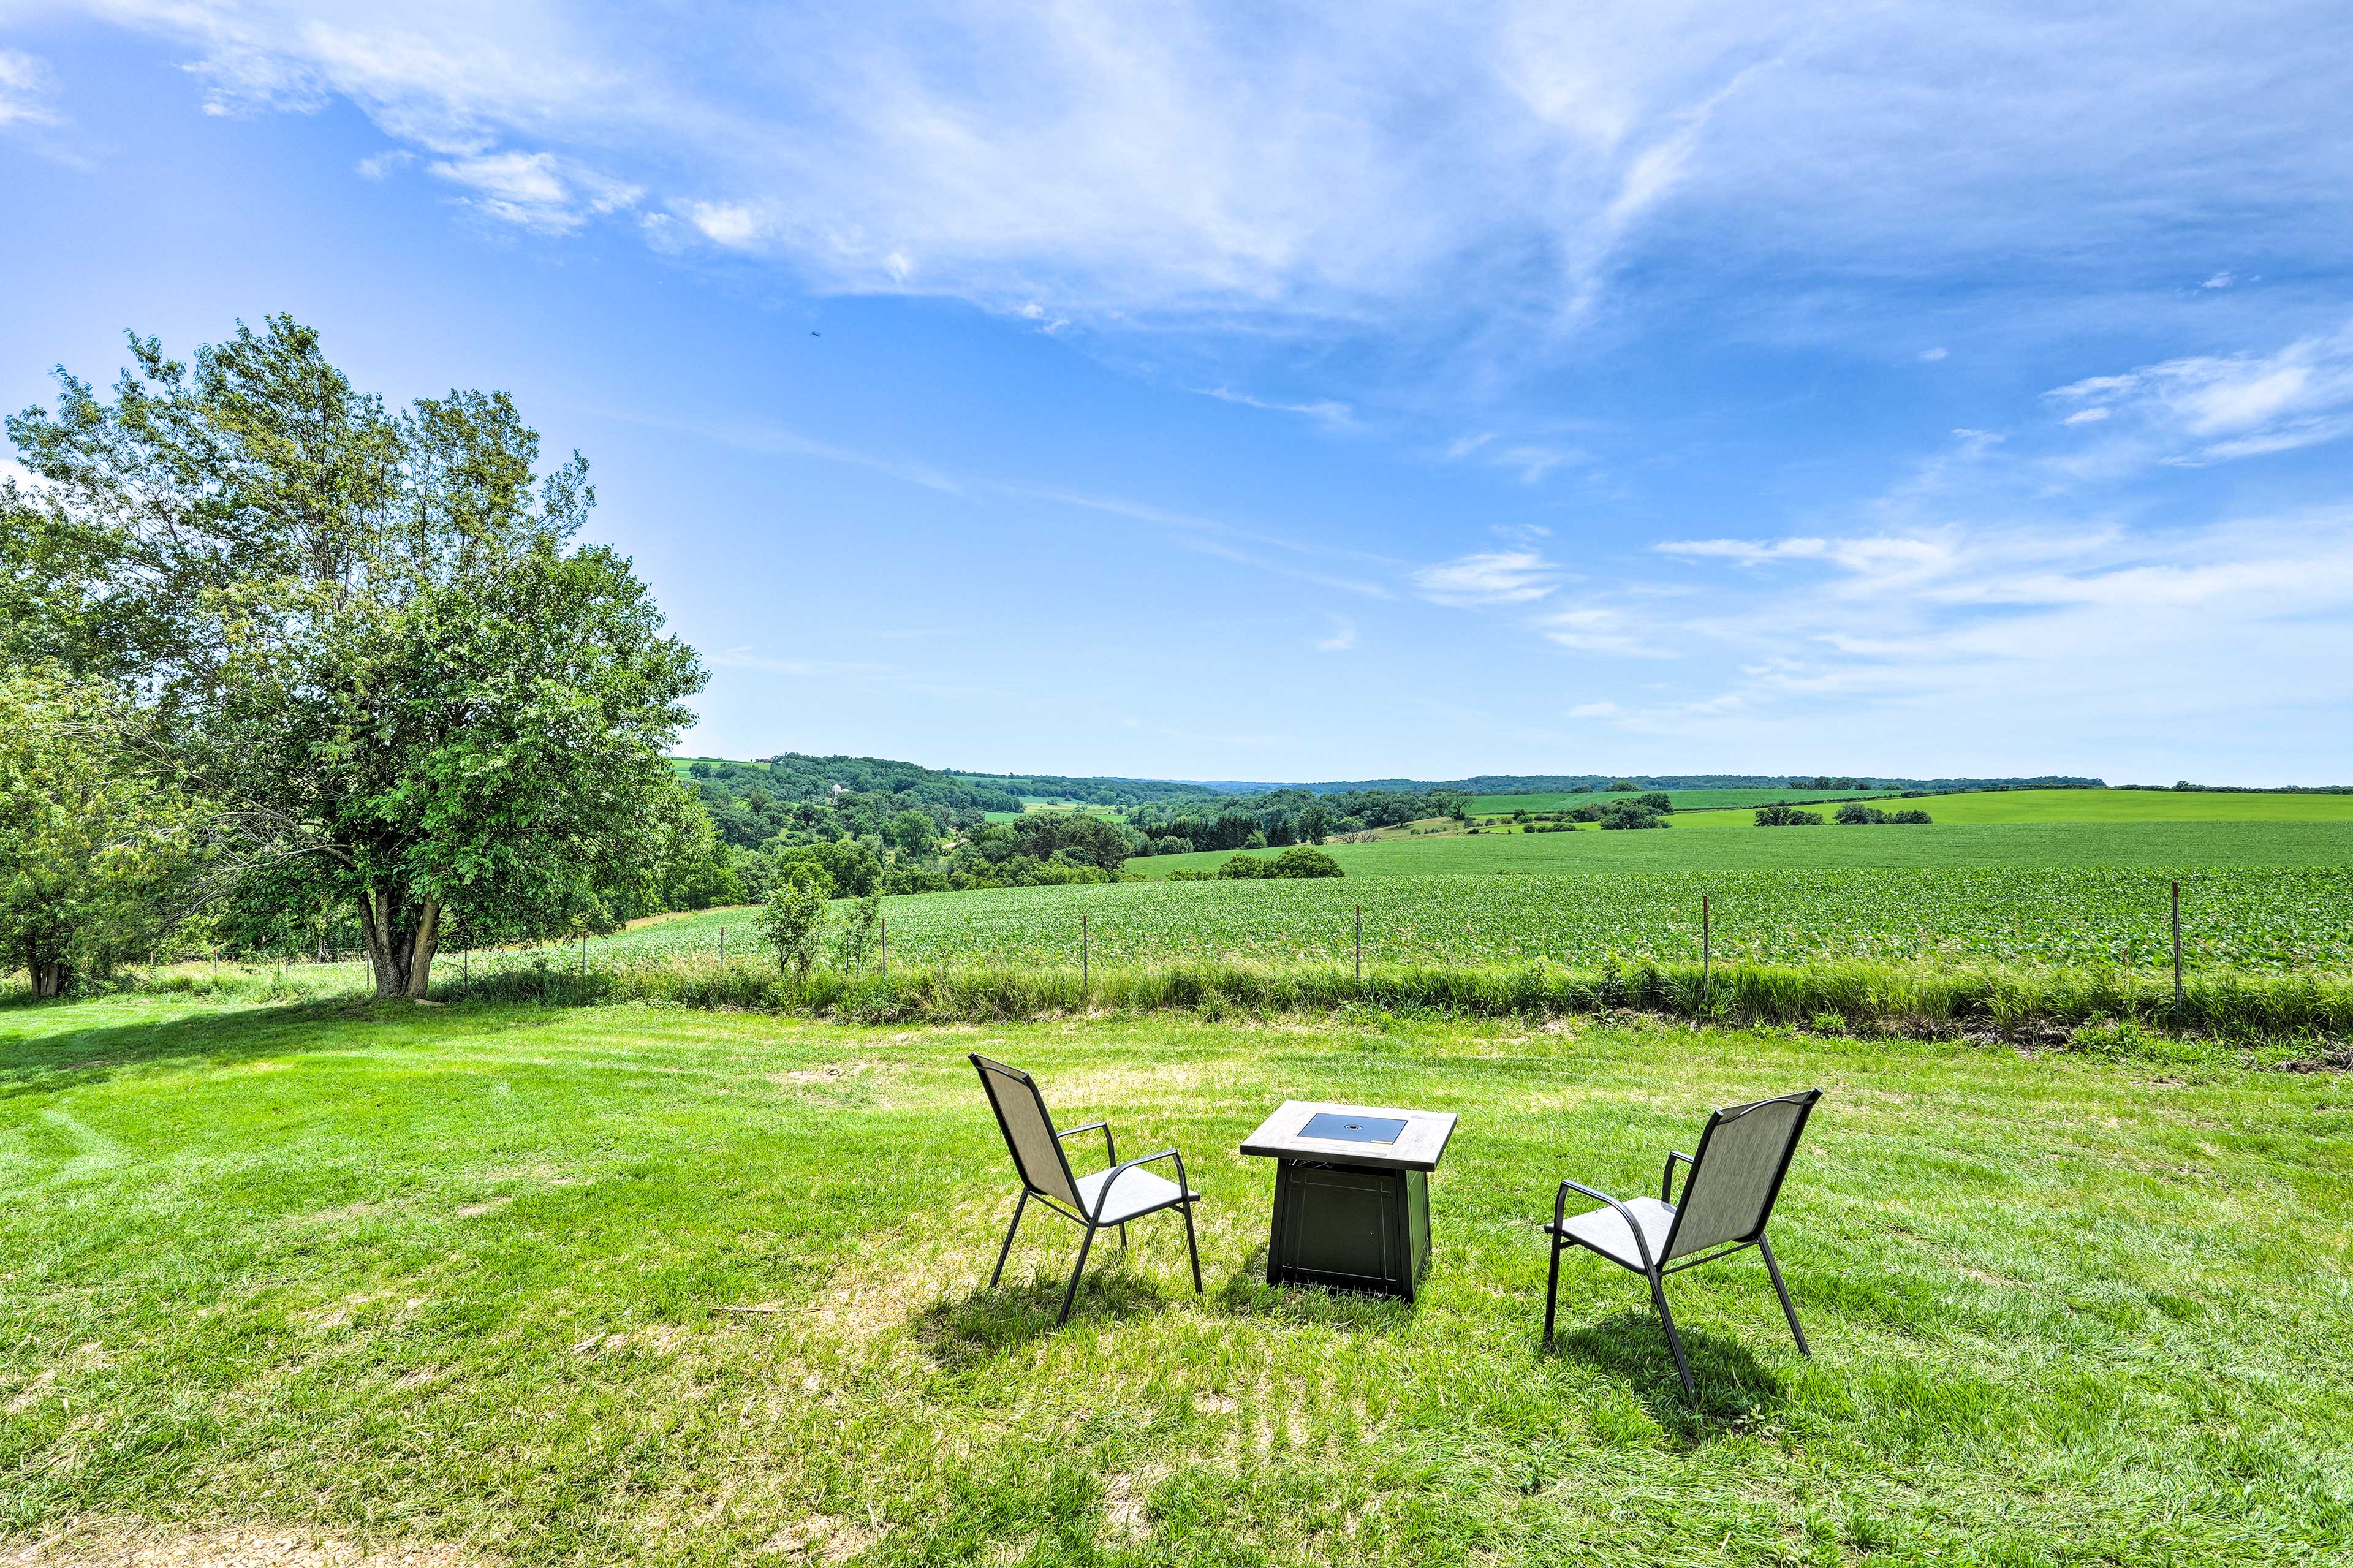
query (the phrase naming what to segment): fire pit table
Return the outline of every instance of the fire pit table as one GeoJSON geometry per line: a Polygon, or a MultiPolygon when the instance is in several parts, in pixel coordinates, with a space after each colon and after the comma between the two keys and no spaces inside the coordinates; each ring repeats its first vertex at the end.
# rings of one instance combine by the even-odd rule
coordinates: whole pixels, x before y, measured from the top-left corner
{"type": "Polygon", "coordinates": [[[1285,1101],[1240,1146],[1242,1155],[1275,1159],[1276,1178],[1267,1267],[1268,1282],[1312,1284],[1414,1299],[1430,1245],[1428,1174],[1437,1167],[1457,1122],[1455,1114],[1323,1102],[1285,1101]]]}

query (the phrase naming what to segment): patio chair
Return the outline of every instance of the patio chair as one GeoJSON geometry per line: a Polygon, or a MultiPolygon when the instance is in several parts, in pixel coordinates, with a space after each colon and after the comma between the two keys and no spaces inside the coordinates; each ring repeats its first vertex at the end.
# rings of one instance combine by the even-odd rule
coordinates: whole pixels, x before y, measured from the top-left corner
{"type": "Polygon", "coordinates": [[[1671,1152],[1664,1164],[1660,1199],[1642,1196],[1622,1201],[1575,1181],[1562,1181],[1550,1226],[1551,1258],[1545,1326],[1546,1342],[1553,1338],[1561,1253],[1581,1246],[1646,1279],[1687,1396],[1696,1398],[1696,1387],[1663,1290],[1663,1276],[1716,1260],[1753,1246],[1759,1250],[1800,1353],[1811,1354],[1765,1231],[1791,1157],[1820,1090],[1815,1089],[1719,1110],[1708,1121],[1694,1155],[1671,1152]],[[1572,1190],[1606,1205],[1569,1218],[1565,1206],[1572,1190]],[[1681,1205],[1671,1202],[1676,1162],[1689,1165],[1681,1205]]]}
{"type": "Polygon", "coordinates": [[[1083,1227],[1084,1237],[1056,1323],[1067,1321],[1096,1232],[1116,1226],[1124,1250],[1127,1221],[1174,1207],[1182,1213],[1197,1295],[1202,1285],[1191,1205],[1200,1197],[1187,1183],[1181,1153],[1172,1149],[1121,1163],[1106,1120],[1058,1132],[1035,1080],[1027,1073],[975,1053],[969,1058],[978,1072],[1023,1187],[988,1285],[997,1287],[1027,1205],[1032,1198],[1083,1227]],[[1108,1166],[1092,1175],[1074,1177],[1063,1147],[1063,1140],[1099,1130],[1104,1137],[1108,1166]],[[1139,1167],[1164,1160],[1176,1162],[1176,1182],[1139,1167]]]}

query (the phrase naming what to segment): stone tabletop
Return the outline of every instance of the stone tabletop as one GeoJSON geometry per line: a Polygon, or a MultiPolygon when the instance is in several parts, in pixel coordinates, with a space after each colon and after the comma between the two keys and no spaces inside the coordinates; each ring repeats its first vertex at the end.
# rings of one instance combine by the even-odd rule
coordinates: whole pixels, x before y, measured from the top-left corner
{"type": "Polygon", "coordinates": [[[1429,1172],[1437,1168],[1457,1123],[1456,1114],[1339,1103],[1286,1100],[1240,1146],[1242,1155],[1350,1165],[1372,1169],[1429,1172]],[[1310,1123],[1337,1136],[1309,1136],[1310,1123]]]}

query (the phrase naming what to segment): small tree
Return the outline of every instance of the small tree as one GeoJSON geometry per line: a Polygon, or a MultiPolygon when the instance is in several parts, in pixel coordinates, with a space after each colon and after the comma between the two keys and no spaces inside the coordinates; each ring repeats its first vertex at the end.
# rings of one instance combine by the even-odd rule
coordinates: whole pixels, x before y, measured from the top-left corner
{"type": "Polygon", "coordinates": [[[101,976],[116,964],[145,957],[173,922],[173,907],[186,864],[187,803],[124,765],[106,743],[121,718],[120,705],[106,688],[25,672],[0,681],[0,967],[26,968],[37,997],[59,996],[79,976],[101,976]]]}
{"type": "Polygon", "coordinates": [[[832,960],[839,968],[853,973],[861,972],[873,960],[880,944],[882,923],[881,894],[875,893],[851,901],[844,910],[842,921],[831,938],[832,960]]]}
{"type": "Polygon", "coordinates": [[[1754,825],[1763,826],[1806,826],[1822,825],[1823,819],[1819,813],[1804,810],[1784,804],[1776,804],[1757,809],[1754,825]]]}
{"type": "Polygon", "coordinates": [[[766,903],[761,907],[754,923],[761,941],[776,951],[781,971],[797,978],[806,978],[818,957],[818,942],[832,889],[822,869],[804,861],[781,868],[766,903]]]}

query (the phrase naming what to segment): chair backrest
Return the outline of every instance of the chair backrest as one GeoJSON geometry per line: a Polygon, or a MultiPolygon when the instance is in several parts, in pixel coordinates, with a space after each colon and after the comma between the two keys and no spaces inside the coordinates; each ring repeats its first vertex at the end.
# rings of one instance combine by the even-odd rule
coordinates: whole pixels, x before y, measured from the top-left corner
{"type": "Polygon", "coordinates": [[[1821,1090],[1815,1089],[1719,1110],[1711,1115],[1695,1153],[1661,1261],[1668,1261],[1721,1245],[1753,1241],[1763,1232],[1802,1131],[1821,1090]]]}
{"type": "Polygon", "coordinates": [[[1034,1079],[1025,1072],[974,1053],[969,1057],[979,1075],[1018,1171],[1028,1189],[1077,1208],[1082,1205],[1049,1112],[1034,1079]]]}

